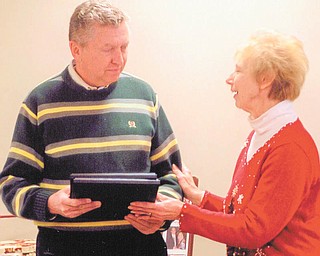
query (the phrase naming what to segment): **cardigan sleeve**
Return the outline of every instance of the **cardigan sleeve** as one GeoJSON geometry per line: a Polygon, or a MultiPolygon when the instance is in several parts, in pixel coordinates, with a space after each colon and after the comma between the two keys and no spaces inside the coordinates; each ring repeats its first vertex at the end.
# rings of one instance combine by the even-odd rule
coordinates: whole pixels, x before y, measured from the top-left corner
{"type": "Polygon", "coordinates": [[[181,230],[199,235],[219,242],[250,249],[258,248],[266,244],[279,234],[290,221],[293,216],[297,214],[300,205],[312,185],[311,168],[311,164],[304,150],[294,143],[290,143],[275,148],[268,156],[263,164],[261,172],[261,176],[254,194],[243,213],[235,214],[225,214],[219,211],[201,208],[191,205],[187,205],[182,209],[180,221],[181,225],[181,230]]]}
{"type": "Polygon", "coordinates": [[[206,209],[212,211],[223,211],[223,201],[226,200],[222,197],[220,197],[209,192],[210,191],[205,191],[205,193],[200,205],[198,206],[201,208],[206,209]]]}

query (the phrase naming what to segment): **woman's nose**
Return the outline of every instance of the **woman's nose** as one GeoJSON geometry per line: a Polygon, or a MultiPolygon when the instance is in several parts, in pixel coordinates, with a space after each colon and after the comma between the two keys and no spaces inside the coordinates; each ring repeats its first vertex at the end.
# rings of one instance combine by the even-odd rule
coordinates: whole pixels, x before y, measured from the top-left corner
{"type": "Polygon", "coordinates": [[[230,85],[234,84],[233,83],[233,74],[232,74],[226,79],[226,83],[230,85]]]}

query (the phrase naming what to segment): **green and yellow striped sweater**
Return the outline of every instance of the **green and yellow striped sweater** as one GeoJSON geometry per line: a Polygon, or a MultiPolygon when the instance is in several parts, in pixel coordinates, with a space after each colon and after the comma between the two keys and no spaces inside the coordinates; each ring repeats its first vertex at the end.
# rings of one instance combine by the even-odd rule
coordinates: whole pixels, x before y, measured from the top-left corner
{"type": "Polygon", "coordinates": [[[73,81],[67,68],[60,74],[42,83],[31,92],[23,103],[18,117],[8,158],[0,177],[0,190],[3,200],[9,211],[17,216],[34,220],[38,226],[67,230],[100,230],[117,227],[128,226],[126,221],[79,222],[75,219],[67,219],[60,216],[53,221],[49,221],[49,215],[46,204],[49,196],[53,193],[69,184],[69,174],[77,172],[154,172],[162,182],[158,192],[181,199],[182,193],[176,178],[171,171],[171,164],[181,165],[181,159],[177,142],[169,123],[156,95],[149,85],[138,78],[122,73],[118,81],[101,90],[88,90],[73,81]]]}

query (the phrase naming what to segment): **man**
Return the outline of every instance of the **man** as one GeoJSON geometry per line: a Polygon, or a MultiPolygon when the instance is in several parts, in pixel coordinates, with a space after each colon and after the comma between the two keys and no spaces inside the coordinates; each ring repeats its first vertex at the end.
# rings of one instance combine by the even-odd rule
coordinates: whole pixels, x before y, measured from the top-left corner
{"type": "Polygon", "coordinates": [[[73,59],[72,63],[60,74],[42,83],[31,92],[22,105],[17,122],[8,158],[0,177],[0,190],[3,200],[9,211],[17,216],[34,220],[39,229],[37,240],[37,255],[168,255],[160,231],[168,227],[168,223],[150,216],[149,220],[133,221],[94,221],[90,219],[83,220],[83,214],[99,208],[102,202],[86,199],[70,199],[69,177],[71,173],[80,172],[131,172],[156,173],[162,184],[157,192],[181,199],[182,193],[175,176],[171,174],[171,164],[181,165],[180,155],[177,143],[169,123],[155,93],[148,84],[137,78],[122,72],[126,64],[129,39],[127,19],[123,12],[103,1],[87,1],[77,7],[70,20],[69,37],[69,44],[73,59]]]}

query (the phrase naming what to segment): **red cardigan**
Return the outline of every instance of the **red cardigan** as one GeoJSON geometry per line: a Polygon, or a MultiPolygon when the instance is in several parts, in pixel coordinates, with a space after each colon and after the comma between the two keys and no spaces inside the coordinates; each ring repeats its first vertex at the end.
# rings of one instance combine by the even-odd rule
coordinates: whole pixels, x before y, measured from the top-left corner
{"type": "Polygon", "coordinates": [[[182,231],[197,234],[216,241],[227,244],[236,248],[229,248],[240,253],[235,255],[299,255],[307,256],[320,255],[320,172],[319,157],[315,143],[298,118],[296,122],[288,124],[276,134],[262,147],[256,152],[249,162],[246,161],[246,155],[253,132],[249,135],[246,145],[241,152],[236,165],[231,187],[225,199],[207,192],[200,206],[185,204],[181,212],[180,223],[182,231]],[[229,207],[232,200],[233,207],[229,207]]]}

